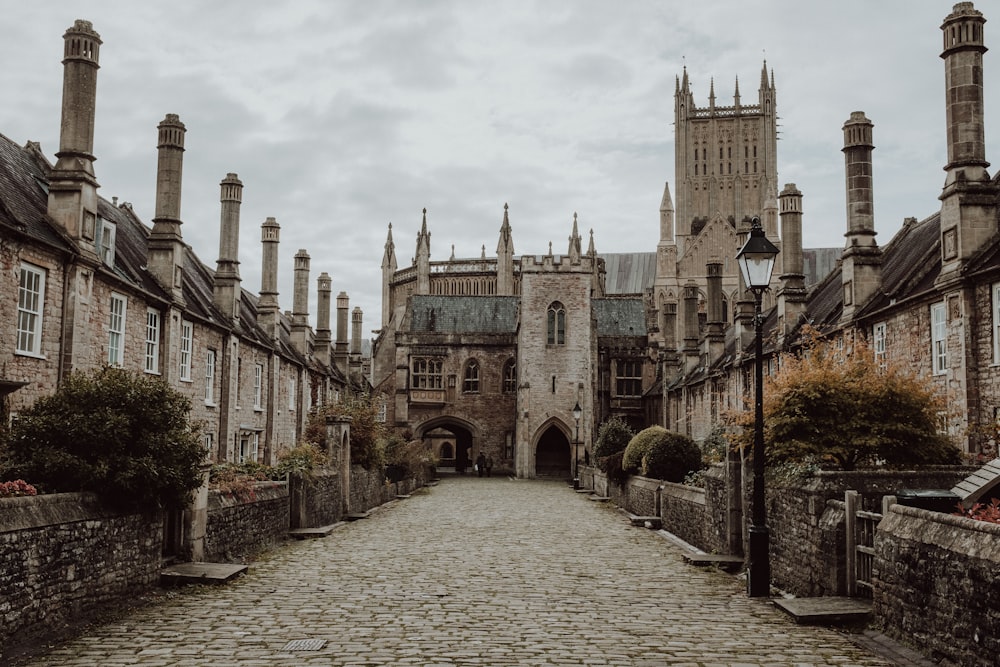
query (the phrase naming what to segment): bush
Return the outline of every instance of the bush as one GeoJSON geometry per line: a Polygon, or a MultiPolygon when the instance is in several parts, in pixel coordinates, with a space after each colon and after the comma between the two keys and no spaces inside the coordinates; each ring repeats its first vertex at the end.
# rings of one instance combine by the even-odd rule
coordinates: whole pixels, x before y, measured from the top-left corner
{"type": "Polygon", "coordinates": [[[623,487],[627,480],[630,473],[623,468],[622,461],[624,452],[620,451],[603,458],[602,461],[604,466],[602,469],[606,473],[609,480],[619,487],[623,487]]]}
{"type": "Polygon", "coordinates": [[[593,448],[593,455],[597,461],[603,458],[619,452],[623,452],[636,433],[621,417],[613,416],[602,423],[598,430],[598,435],[593,448]]]}
{"type": "Polygon", "coordinates": [[[254,462],[240,463],[224,463],[213,465],[210,474],[210,488],[217,490],[228,496],[233,497],[244,502],[254,501],[256,497],[256,491],[258,483],[275,479],[278,475],[277,471],[272,467],[254,462]]]}
{"type": "Polygon", "coordinates": [[[350,453],[352,465],[361,465],[367,470],[375,470],[384,468],[386,461],[385,447],[389,434],[385,424],[379,421],[380,403],[375,398],[368,396],[355,396],[338,403],[331,403],[320,406],[310,415],[305,434],[308,442],[317,446],[323,451],[328,451],[326,440],[326,418],[331,415],[350,418],[350,453]]]}
{"type": "Polygon", "coordinates": [[[189,505],[192,491],[202,484],[200,468],[206,457],[198,433],[188,422],[190,401],[159,378],[115,368],[69,374],[55,394],[40,399],[30,408],[22,412],[10,430],[10,439],[4,458],[5,476],[30,479],[45,492],[87,491],[96,493],[104,502],[116,506],[145,510],[158,508],[179,509],[189,505]]]}
{"type": "Polygon", "coordinates": [[[625,451],[621,466],[627,471],[633,470],[644,476],[678,483],[682,482],[688,473],[701,468],[701,450],[692,439],[684,435],[671,432],[659,426],[652,426],[642,431],[632,439],[625,451]]]}
{"type": "Polygon", "coordinates": [[[396,482],[423,473],[428,475],[437,462],[428,446],[423,440],[415,439],[405,440],[401,435],[393,435],[386,439],[386,474],[389,481],[396,482]]]}
{"type": "Polygon", "coordinates": [[[321,450],[316,444],[304,443],[278,453],[278,462],[274,469],[277,476],[282,477],[288,474],[295,475],[307,480],[313,479],[316,470],[329,465],[330,460],[328,455],[321,450]]]}

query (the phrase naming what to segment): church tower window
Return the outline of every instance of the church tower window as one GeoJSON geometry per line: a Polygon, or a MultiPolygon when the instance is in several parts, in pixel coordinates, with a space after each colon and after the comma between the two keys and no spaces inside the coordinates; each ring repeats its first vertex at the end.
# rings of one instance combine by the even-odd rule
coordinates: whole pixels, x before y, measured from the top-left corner
{"type": "Polygon", "coordinates": [[[566,316],[565,311],[565,307],[559,302],[554,302],[548,307],[547,318],[547,345],[565,345],[565,320],[566,316]]]}
{"type": "Polygon", "coordinates": [[[474,359],[467,362],[464,375],[463,388],[463,393],[478,393],[480,384],[479,363],[474,359]]]}
{"type": "Polygon", "coordinates": [[[514,359],[509,359],[504,364],[503,369],[502,392],[508,394],[516,392],[516,365],[514,359]]]}

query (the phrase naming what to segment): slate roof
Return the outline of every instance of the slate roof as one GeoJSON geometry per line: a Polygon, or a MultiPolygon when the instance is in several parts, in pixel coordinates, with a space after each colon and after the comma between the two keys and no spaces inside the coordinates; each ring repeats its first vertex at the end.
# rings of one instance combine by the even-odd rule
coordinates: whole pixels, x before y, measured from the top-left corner
{"type": "Polygon", "coordinates": [[[466,296],[414,295],[410,302],[411,317],[409,330],[413,332],[513,334],[517,329],[519,304],[519,297],[511,296],[466,296]]]}
{"type": "Polygon", "coordinates": [[[0,228],[7,232],[25,235],[33,240],[68,253],[76,253],[73,244],[59,232],[49,219],[47,213],[47,174],[51,167],[36,145],[31,144],[27,147],[19,146],[4,135],[0,134],[0,228]]]}
{"type": "Polygon", "coordinates": [[[656,252],[635,252],[633,253],[612,253],[599,255],[605,262],[606,276],[605,293],[609,295],[620,294],[643,294],[646,289],[653,289],[656,267],[656,252]]]}
{"type": "Polygon", "coordinates": [[[594,298],[592,302],[592,308],[597,327],[597,333],[598,337],[623,336],[647,336],[645,306],[642,298],[594,298]]]}

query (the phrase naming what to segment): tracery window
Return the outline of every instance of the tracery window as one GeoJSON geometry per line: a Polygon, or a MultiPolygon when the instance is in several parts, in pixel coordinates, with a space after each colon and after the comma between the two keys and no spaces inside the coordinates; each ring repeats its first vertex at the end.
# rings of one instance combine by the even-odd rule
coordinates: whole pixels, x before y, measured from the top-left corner
{"type": "Polygon", "coordinates": [[[411,376],[411,389],[441,389],[443,385],[442,366],[442,360],[423,357],[416,357],[412,359],[411,376]]]}
{"type": "Polygon", "coordinates": [[[503,366],[502,392],[507,394],[515,392],[517,384],[516,379],[516,364],[514,359],[508,359],[503,366]]]}
{"type": "Polygon", "coordinates": [[[463,393],[479,393],[479,365],[477,361],[473,359],[468,361],[465,368],[463,387],[463,393]]]}
{"type": "Polygon", "coordinates": [[[554,302],[548,307],[547,318],[547,345],[565,345],[565,340],[566,316],[565,307],[560,302],[554,302]]]}

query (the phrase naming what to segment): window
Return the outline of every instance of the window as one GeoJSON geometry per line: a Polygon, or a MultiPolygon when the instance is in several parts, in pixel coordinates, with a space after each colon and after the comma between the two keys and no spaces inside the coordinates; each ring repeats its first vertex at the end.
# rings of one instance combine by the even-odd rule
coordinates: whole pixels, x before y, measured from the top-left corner
{"type": "Polygon", "coordinates": [[[874,324],[873,331],[873,337],[874,359],[877,365],[881,368],[885,368],[887,356],[886,336],[887,326],[885,322],[874,324]]]}
{"type": "Polygon", "coordinates": [[[125,318],[126,312],[126,297],[113,293],[110,298],[109,315],[109,321],[108,364],[112,366],[123,366],[124,356],[125,318]]]}
{"type": "Polygon", "coordinates": [[[508,359],[503,366],[503,381],[502,389],[503,393],[515,393],[517,385],[516,376],[516,364],[514,359],[508,359]]]}
{"type": "Polygon", "coordinates": [[[45,272],[41,269],[30,264],[22,263],[20,268],[16,349],[18,353],[41,356],[41,336],[45,283],[45,272]]]}
{"type": "Polygon", "coordinates": [[[98,233],[96,241],[98,255],[103,263],[109,267],[113,267],[115,259],[116,224],[99,217],[98,228],[98,233]]]}
{"type": "Polygon", "coordinates": [[[254,371],[254,409],[262,409],[263,384],[264,369],[262,364],[255,364],[254,371]]]}
{"type": "Polygon", "coordinates": [[[205,403],[208,405],[215,405],[214,394],[214,386],[216,370],[216,351],[210,348],[206,353],[205,376],[205,403]]]}
{"type": "Polygon", "coordinates": [[[932,364],[934,374],[942,374],[946,372],[947,366],[946,323],[946,312],[944,303],[938,303],[931,306],[931,328],[932,350],[932,364]]]}
{"type": "Polygon", "coordinates": [[[547,345],[561,345],[565,344],[565,308],[560,302],[555,302],[549,306],[547,314],[547,345]]]}
{"type": "Polygon", "coordinates": [[[619,359],[615,361],[616,369],[616,396],[623,397],[636,397],[641,396],[642,390],[642,361],[637,359],[619,359]]]}
{"type": "Polygon", "coordinates": [[[148,373],[159,373],[160,353],[159,349],[160,341],[160,312],[148,308],[147,313],[145,355],[144,370],[148,373]]]}
{"type": "Polygon", "coordinates": [[[191,322],[187,321],[182,321],[181,328],[181,334],[179,364],[180,379],[183,381],[191,381],[191,362],[193,342],[193,326],[191,322]]]}
{"type": "Polygon", "coordinates": [[[470,360],[466,365],[463,384],[463,393],[479,393],[479,363],[475,360],[470,360]]]}
{"type": "Polygon", "coordinates": [[[207,455],[211,455],[213,451],[214,434],[210,432],[203,434],[203,444],[207,455]]]}
{"type": "Polygon", "coordinates": [[[442,364],[441,360],[418,357],[413,359],[412,365],[411,384],[411,389],[440,389],[443,387],[442,364]]]}
{"type": "Polygon", "coordinates": [[[992,313],[993,335],[993,364],[1000,364],[1000,283],[992,285],[992,313]]]}
{"type": "Polygon", "coordinates": [[[288,380],[288,411],[295,411],[296,395],[296,378],[293,377],[288,380]]]}
{"type": "Polygon", "coordinates": [[[385,423],[387,419],[387,401],[384,396],[379,399],[378,410],[376,416],[376,421],[380,423],[385,423]]]}
{"type": "Polygon", "coordinates": [[[259,444],[260,434],[257,432],[255,432],[250,435],[250,460],[254,462],[258,462],[259,450],[259,444]]]}

